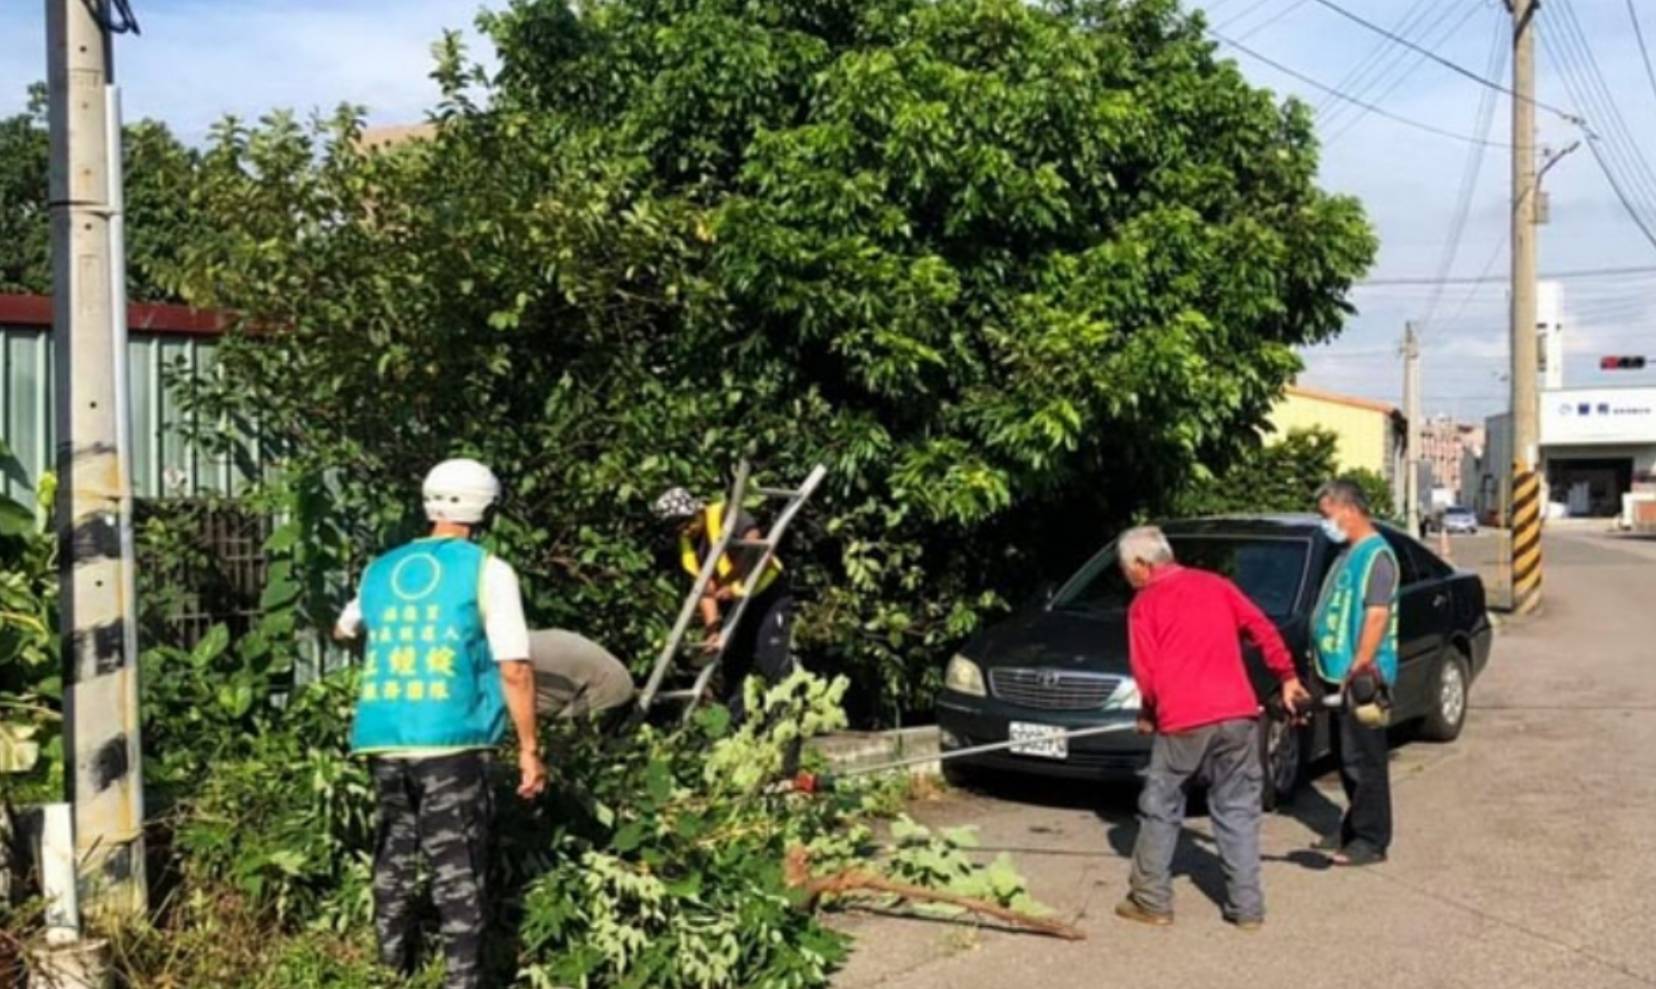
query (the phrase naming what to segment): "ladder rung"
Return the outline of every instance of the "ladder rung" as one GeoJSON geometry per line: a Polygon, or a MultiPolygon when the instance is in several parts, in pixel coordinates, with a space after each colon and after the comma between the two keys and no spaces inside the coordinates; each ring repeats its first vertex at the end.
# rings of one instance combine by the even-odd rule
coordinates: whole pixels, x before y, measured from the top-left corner
{"type": "Polygon", "coordinates": [[[760,495],[766,497],[796,498],[804,494],[800,489],[786,488],[756,487],[755,491],[760,495]]]}
{"type": "Polygon", "coordinates": [[[678,690],[664,691],[659,692],[656,696],[658,700],[685,700],[692,699],[698,696],[698,692],[693,689],[682,689],[678,690]]]}
{"type": "Polygon", "coordinates": [[[771,548],[774,544],[769,539],[749,540],[744,539],[742,540],[733,540],[730,545],[741,548],[771,548]]]}

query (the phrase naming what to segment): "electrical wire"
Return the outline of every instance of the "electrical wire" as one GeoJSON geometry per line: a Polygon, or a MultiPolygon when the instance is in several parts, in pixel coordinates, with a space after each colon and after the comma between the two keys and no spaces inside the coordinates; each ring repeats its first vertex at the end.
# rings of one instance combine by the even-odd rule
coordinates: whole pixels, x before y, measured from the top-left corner
{"type": "MultiPolygon", "coordinates": [[[[1382,40],[1381,44],[1387,47],[1389,57],[1384,59],[1372,79],[1356,94],[1372,102],[1380,102],[1390,95],[1424,63],[1423,57],[1382,40]]],[[[1465,7],[1459,18],[1442,30],[1456,12],[1456,6],[1445,4],[1434,21],[1423,25],[1419,38],[1420,42],[1436,46],[1444,44],[1457,33],[1479,10],[1474,6],[1465,7]]],[[[1330,144],[1346,133],[1366,115],[1359,110],[1353,110],[1349,105],[1337,108],[1330,113],[1325,125],[1331,132],[1324,140],[1330,144]],[[1340,125],[1337,131],[1333,129],[1337,121],[1340,125]]]]}
{"type": "Polygon", "coordinates": [[[1567,59],[1573,61],[1593,109],[1589,109],[1594,119],[1603,123],[1605,131],[1628,173],[1631,197],[1648,211],[1656,202],[1656,175],[1629,128],[1615,96],[1606,81],[1592,47],[1571,4],[1562,0],[1546,7],[1548,23],[1555,24],[1561,29],[1553,33],[1562,40],[1561,48],[1567,59]]]}
{"type": "MultiPolygon", "coordinates": [[[[1656,248],[1656,234],[1636,203],[1631,182],[1619,174],[1628,164],[1612,134],[1608,141],[1583,122],[1579,122],[1586,135],[1586,143],[1594,159],[1623,209],[1651,245],[1656,248]]],[[[1592,87],[1584,81],[1580,65],[1576,63],[1568,46],[1549,41],[1541,46],[1564,80],[1574,99],[1595,114],[1598,101],[1592,87]]]]}
{"type": "MultiPolygon", "coordinates": [[[[1439,269],[1439,282],[1434,286],[1421,321],[1422,330],[1429,328],[1441,301],[1444,286],[1441,279],[1447,277],[1453,269],[1469,217],[1471,206],[1480,177],[1486,149],[1469,145],[1456,204],[1439,269]]],[[[1497,93],[1483,88],[1475,115],[1474,134],[1487,139],[1493,121],[1497,93]]],[[[1493,33],[1489,54],[1486,60],[1486,75],[1499,75],[1505,62],[1507,33],[1498,22],[1493,33]]]]}
{"type": "Polygon", "coordinates": [[[1613,191],[1623,207],[1640,231],[1651,244],[1656,248],[1656,235],[1630,201],[1620,182],[1616,178],[1600,151],[1600,143],[1589,136],[1587,144],[1610,184],[1613,191]]]}
{"type": "MultiPolygon", "coordinates": [[[[1448,278],[1408,277],[1372,279],[1355,283],[1355,287],[1370,287],[1420,285],[1427,286],[1436,284],[1455,285],[1479,284],[1505,280],[1505,276],[1491,276],[1484,275],[1476,277],[1454,277],[1448,278]]],[[[1656,274],[1656,266],[1628,266],[1567,270],[1538,275],[1542,280],[1560,280],[1620,276],[1639,274],[1656,274]]]]}
{"type": "Polygon", "coordinates": [[[1509,144],[1499,143],[1460,134],[1393,113],[1380,107],[1352,97],[1291,68],[1237,41],[1210,30],[1211,34],[1220,42],[1273,68],[1305,84],[1343,100],[1355,103],[1378,115],[1409,126],[1455,140],[1494,147],[1509,148],[1509,144]]]}
{"type": "MultiPolygon", "coordinates": [[[[1334,87],[1347,93],[1355,88],[1361,89],[1369,73],[1386,60],[1388,54],[1396,55],[1396,48],[1386,39],[1378,39],[1369,51],[1353,65],[1334,87]]],[[[1400,17],[1392,30],[1406,35],[1412,32],[1421,20],[1431,12],[1433,0],[1416,0],[1415,4],[1400,17]]],[[[1327,96],[1316,106],[1319,117],[1339,105],[1327,96]]]]}
{"type": "Polygon", "coordinates": [[[1420,53],[1442,66],[1473,81],[1514,98],[1520,99],[1572,123],[1580,123],[1580,118],[1574,114],[1533,98],[1520,97],[1514,90],[1496,81],[1480,75],[1422,46],[1346,9],[1331,0],[1314,0],[1320,5],[1398,44],[1420,53]]]}
{"type": "Polygon", "coordinates": [[[1311,1],[1309,0],[1297,0],[1276,14],[1238,35],[1238,40],[1246,40],[1258,34],[1294,13],[1311,1]]]}
{"type": "Polygon", "coordinates": [[[1646,73],[1653,95],[1656,95],[1656,68],[1653,68],[1651,57],[1642,30],[1639,18],[1636,11],[1634,0],[1626,0],[1627,8],[1646,73]]]}

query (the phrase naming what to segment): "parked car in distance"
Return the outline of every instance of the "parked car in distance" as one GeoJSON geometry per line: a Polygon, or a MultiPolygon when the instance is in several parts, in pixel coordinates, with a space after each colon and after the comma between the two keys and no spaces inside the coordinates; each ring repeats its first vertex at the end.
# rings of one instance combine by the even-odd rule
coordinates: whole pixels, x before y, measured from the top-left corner
{"type": "Polygon", "coordinates": [[[1480,528],[1476,514],[1472,509],[1461,506],[1451,506],[1444,510],[1440,523],[1445,532],[1452,534],[1476,534],[1480,528]]]}
{"type": "MultiPolygon", "coordinates": [[[[955,779],[983,769],[1083,779],[1134,779],[1148,761],[1149,739],[1127,730],[1071,740],[1052,736],[1055,731],[1134,721],[1140,704],[1127,656],[1127,610],[1133,592],[1120,572],[1112,540],[1047,600],[981,632],[949,661],[936,711],[944,751],[1015,739],[1021,743],[1011,750],[963,757],[943,763],[955,779]]],[[[1424,737],[1447,741],[1457,737],[1465,721],[1469,688],[1488,662],[1492,637],[1482,582],[1475,574],[1455,570],[1413,538],[1389,526],[1381,529],[1399,559],[1399,680],[1394,691],[1394,723],[1417,722],[1424,737]]],[[[1308,625],[1325,575],[1338,553],[1312,515],[1208,518],[1163,524],[1179,562],[1220,573],[1234,581],[1280,628],[1307,683],[1312,682],[1308,625]]],[[[1310,761],[1330,751],[1329,717],[1321,712],[1304,728],[1266,718],[1260,744],[1267,774],[1266,803],[1271,806],[1298,786],[1310,761]]],[[[1251,645],[1244,653],[1262,702],[1274,692],[1274,681],[1251,645]]]]}

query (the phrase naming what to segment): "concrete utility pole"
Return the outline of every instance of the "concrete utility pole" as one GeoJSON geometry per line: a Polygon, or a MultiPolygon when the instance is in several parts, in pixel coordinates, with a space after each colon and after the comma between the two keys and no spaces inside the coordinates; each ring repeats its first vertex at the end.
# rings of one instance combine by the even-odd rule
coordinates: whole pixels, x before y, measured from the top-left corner
{"type": "Polygon", "coordinates": [[[65,700],[65,743],[82,901],[93,912],[130,915],[146,908],[136,657],[129,646],[128,609],[131,582],[122,554],[122,505],[131,488],[117,451],[124,409],[118,403],[114,300],[123,296],[112,275],[110,95],[105,89],[112,67],[108,28],[97,18],[109,10],[102,0],[47,0],[51,156],[50,203],[52,226],[59,494],[57,510],[65,700]]]}
{"type": "Polygon", "coordinates": [[[1404,412],[1407,422],[1405,445],[1405,475],[1403,488],[1405,501],[1406,523],[1410,533],[1418,536],[1420,532],[1421,509],[1420,474],[1422,422],[1420,380],[1420,347],[1415,324],[1411,321],[1406,324],[1403,348],[1404,364],[1404,412]]]}
{"type": "Polygon", "coordinates": [[[1533,613],[1541,603],[1541,488],[1537,468],[1539,454],[1535,215],[1537,183],[1534,137],[1534,36],[1539,0],[1510,0],[1514,29],[1512,124],[1511,307],[1510,329],[1512,454],[1511,497],[1511,551],[1514,611],[1521,614],[1533,613]]]}

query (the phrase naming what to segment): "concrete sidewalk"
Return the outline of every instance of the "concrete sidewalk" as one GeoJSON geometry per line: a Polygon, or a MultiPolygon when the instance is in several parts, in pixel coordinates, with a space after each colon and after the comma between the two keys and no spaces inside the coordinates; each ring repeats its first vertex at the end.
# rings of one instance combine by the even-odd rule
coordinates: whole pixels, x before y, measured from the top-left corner
{"type": "MultiPolygon", "coordinates": [[[[1549,534],[1546,617],[1503,629],[1489,669],[1473,688],[1471,718],[1462,739],[1453,744],[1404,743],[1392,754],[1398,835],[1390,863],[1366,871],[1327,870],[1305,846],[1339,819],[1338,783],[1326,776],[1285,814],[1266,819],[1263,840],[1269,919],[1261,934],[1242,934],[1222,923],[1217,906],[1223,879],[1204,818],[1192,819],[1175,866],[1178,921],[1171,929],[1144,929],[1118,921],[1110,912],[1124,890],[1134,829],[1131,789],[1039,784],[1003,786],[990,793],[953,793],[916,811],[928,823],[978,825],[988,855],[1010,850],[1037,897],[1088,932],[1088,941],[1073,944],[963,925],[853,914],[840,919],[858,937],[855,955],[834,983],[843,989],[986,989],[990,987],[1225,986],[1284,979],[1296,986],[1656,987],[1656,830],[1656,677],[1649,666],[1656,647],[1656,542],[1579,532],[1549,534]]],[[[1457,562],[1476,568],[1483,543],[1457,540],[1457,562]]]]}

